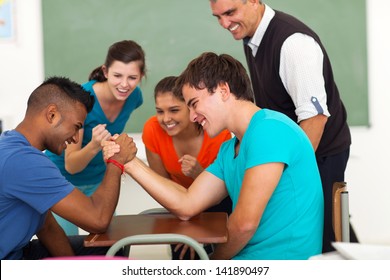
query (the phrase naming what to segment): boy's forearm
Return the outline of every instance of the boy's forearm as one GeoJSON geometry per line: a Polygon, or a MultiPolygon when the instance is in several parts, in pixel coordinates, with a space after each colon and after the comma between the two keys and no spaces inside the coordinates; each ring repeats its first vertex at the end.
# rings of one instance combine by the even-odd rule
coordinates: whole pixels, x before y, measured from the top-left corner
{"type": "Polygon", "coordinates": [[[138,158],[134,158],[133,160],[125,164],[125,172],[128,174],[139,184],[158,202],[177,216],[182,219],[188,219],[188,218],[184,211],[179,209],[185,209],[185,201],[187,198],[187,189],[173,181],[169,179],[163,177],[159,175],[146,165],[143,161],[138,158]]]}

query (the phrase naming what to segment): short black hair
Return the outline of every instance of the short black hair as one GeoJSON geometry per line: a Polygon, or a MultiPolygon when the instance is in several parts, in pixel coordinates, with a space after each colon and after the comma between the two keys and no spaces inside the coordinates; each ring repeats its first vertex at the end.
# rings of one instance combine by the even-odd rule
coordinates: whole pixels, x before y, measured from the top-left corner
{"type": "Polygon", "coordinates": [[[84,90],[82,86],[66,77],[53,76],[48,78],[39,86],[32,92],[28,100],[27,105],[27,111],[32,110],[38,110],[46,106],[51,103],[60,104],[58,105],[65,106],[70,102],[78,102],[82,103],[85,107],[88,114],[92,109],[95,101],[94,98],[88,91],[84,90]]]}

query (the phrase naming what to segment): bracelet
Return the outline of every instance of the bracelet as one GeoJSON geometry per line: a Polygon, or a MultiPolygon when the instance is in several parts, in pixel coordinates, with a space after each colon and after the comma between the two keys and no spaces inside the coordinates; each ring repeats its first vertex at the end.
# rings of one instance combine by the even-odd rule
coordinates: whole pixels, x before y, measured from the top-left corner
{"type": "Polygon", "coordinates": [[[112,163],[116,166],[121,169],[123,175],[124,171],[124,165],[113,159],[109,159],[105,161],[108,163],[112,163]]]}

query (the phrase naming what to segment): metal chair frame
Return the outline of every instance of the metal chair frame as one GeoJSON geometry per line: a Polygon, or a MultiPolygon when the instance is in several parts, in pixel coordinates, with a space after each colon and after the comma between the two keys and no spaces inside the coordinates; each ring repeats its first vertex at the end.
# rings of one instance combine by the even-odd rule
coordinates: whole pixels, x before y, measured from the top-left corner
{"type": "Polygon", "coordinates": [[[130,245],[139,244],[160,244],[181,243],[185,244],[191,247],[196,251],[199,256],[201,260],[209,260],[208,256],[202,245],[194,239],[190,237],[184,235],[178,234],[142,234],[140,235],[129,236],[119,240],[113,244],[107,252],[106,256],[110,257],[114,256],[118,251],[124,247],[130,247],[130,245]]]}

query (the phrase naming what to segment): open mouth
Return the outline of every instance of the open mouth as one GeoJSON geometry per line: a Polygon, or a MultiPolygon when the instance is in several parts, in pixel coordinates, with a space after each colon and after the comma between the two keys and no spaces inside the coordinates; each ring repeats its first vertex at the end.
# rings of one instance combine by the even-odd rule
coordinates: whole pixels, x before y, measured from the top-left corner
{"type": "Polygon", "coordinates": [[[165,126],[169,129],[175,128],[174,127],[178,124],[176,123],[172,123],[168,124],[165,124],[165,126]]]}
{"type": "Polygon", "coordinates": [[[237,24],[231,27],[229,27],[229,31],[233,32],[238,29],[239,25],[240,24],[237,24]]]}
{"type": "Polygon", "coordinates": [[[117,90],[119,94],[124,96],[128,94],[129,90],[127,89],[128,90],[122,89],[117,88],[117,90]]]}

